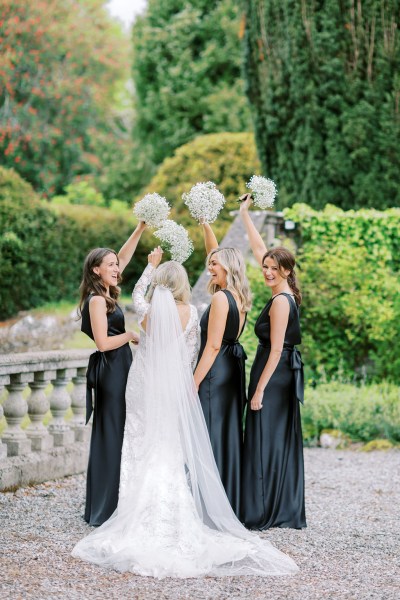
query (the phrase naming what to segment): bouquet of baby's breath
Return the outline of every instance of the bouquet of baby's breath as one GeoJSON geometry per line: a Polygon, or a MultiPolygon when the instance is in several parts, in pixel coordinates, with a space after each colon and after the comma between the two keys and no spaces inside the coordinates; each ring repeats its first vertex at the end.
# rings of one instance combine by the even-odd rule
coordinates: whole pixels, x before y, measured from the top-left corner
{"type": "Polygon", "coordinates": [[[171,209],[166,199],[157,193],[149,193],[144,196],[143,199],[136,203],[133,211],[138,220],[143,221],[150,227],[159,227],[168,217],[171,209]]]}
{"type": "Polygon", "coordinates": [[[250,189],[252,193],[253,200],[255,205],[261,209],[267,209],[272,207],[274,203],[275,198],[277,194],[277,189],[275,184],[273,180],[266,178],[262,176],[253,175],[249,181],[245,186],[250,189]]]}
{"type": "Polygon", "coordinates": [[[188,235],[188,233],[182,225],[178,225],[174,220],[166,220],[161,224],[160,228],[155,231],[154,234],[160,241],[162,247],[170,252],[172,260],[182,263],[187,260],[193,251],[194,247],[192,242],[188,235]]]}
{"type": "Polygon", "coordinates": [[[203,222],[211,223],[215,221],[225,202],[225,198],[213,182],[209,181],[204,183],[200,182],[194,185],[189,192],[182,195],[184,202],[188,207],[192,217],[202,223],[203,222]]]}

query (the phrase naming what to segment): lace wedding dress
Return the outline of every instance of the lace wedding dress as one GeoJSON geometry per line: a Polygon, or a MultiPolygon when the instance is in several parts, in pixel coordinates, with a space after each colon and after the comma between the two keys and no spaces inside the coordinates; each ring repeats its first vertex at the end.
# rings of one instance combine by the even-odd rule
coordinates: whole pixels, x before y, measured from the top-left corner
{"type": "Polygon", "coordinates": [[[267,576],[291,574],[299,570],[293,560],[242,526],[231,509],[216,467],[207,430],[192,374],[197,352],[198,326],[197,310],[192,306],[188,324],[183,332],[174,300],[170,290],[156,286],[150,306],[144,300],[144,293],[151,279],[153,268],[149,264],[135,288],[133,298],[140,322],[147,313],[146,333],[142,328],[139,346],[129,374],[126,395],[127,412],[121,463],[121,477],[118,507],[109,520],[78,543],[73,550],[72,555],[99,565],[146,576],[183,578],[200,576],[249,575],[267,576]]]}

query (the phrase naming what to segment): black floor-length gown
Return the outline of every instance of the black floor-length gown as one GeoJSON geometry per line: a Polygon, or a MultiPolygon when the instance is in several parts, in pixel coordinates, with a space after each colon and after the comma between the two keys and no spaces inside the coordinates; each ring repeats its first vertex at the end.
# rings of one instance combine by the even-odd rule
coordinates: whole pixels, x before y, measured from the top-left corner
{"type": "MultiPolygon", "coordinates": [[[[103,352],[96,351],[90,357],[87,375],[87,420],[91,417],[93,401],[93,421],[87,477],[86,505],[84,518],[90,525],[99,526],[108,519],[117,508],[120,476],[120,465],[126,412],[125,407],[125,394],[127,379],[132,361],[132,354],[129,343],[116,349],[103,352]]],[[[121,308],[117,305],[115,311],[107,314],[108,329],[107,336],[113,336],[125,333],[125,320],[121,308]]],[[[89,311],[89,297],[82,310],[82,321],[81,330],[94,340],[89,311]]]]}
{"type": "MultiPolygon", "coordinates": [[[[233,296],[229,290],[222,290],[226,295],[229,305],[229,309],[223,338],[220,350],[210,370],[200,385],[199,390],[199,396],[208,429],[216,463],[227,495],[235,514],[239,517],[240,505],[240,490],[241,462],[243,442],[242,416],[245,403],[245,352],[239,341],[240,314],[233,296]]],[[[199,355],[200,360],[207,342],[207,335],[210,307],[207,308],[200,321],[201,333],[201,343],[199,355]]]]}
{"type": "Polygon", "coordinates": [[[292,295],[284,293],[290,305],[290,313],[284,341],[284,347],[277,367],[265,389],[262,409],[258,411],[251,410],[250,402],[269,356],[270,348],[270,321],[269,312],[274,298],[266,304],[255,325],[255,332],[259,342],[254,363],[251,370],[245,431],[242,474],[241,518],[246,527],[260,530],[275,527],[306,528],[304,497],[304,471],[302,435],[299,404],[303,399],[303,373],[300,353],[294,346],[301,343],[301,338],[298,307],[292,295]]]}

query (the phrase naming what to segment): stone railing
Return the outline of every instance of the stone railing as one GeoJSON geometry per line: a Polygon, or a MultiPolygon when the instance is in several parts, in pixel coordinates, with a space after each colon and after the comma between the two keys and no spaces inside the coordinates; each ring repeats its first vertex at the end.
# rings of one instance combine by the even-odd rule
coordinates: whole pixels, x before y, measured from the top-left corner
{"type": "Polygon", "coordinates": [[[90,427],[85,427],[86,391],[86,372],[89,356],[94,350],[72,350],[0,355],[0,396],[6,396],[0,408],[0,419],[4,416],[7,425],[0,439],[0,490],[8,489],[33,482],[38,482],[80,472],[86,468],[90,427]],[[50,409],[52,417],[47,427],[43,422],[50,409]],[[21,428],[21,424],[29,416],[29,422],[26,428],[21,428]],[[51,395],[46,394],[45,389],[52,383],[51,395]],[[65,420],[66,411],[73,412],[69,419],[65,420]],[[26,388],[31,390],[27,397],[26,388]],[[4,388],[9,392],[4,395],[4,388]]]}

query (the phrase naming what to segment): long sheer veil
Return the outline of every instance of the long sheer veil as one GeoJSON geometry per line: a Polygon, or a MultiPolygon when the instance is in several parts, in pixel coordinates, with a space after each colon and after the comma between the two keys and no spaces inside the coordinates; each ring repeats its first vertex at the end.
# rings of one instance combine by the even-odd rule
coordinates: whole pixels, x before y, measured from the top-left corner
{"type": "Polygon", "coordinates": [[[146,354],[145,401],[147,409],[147,423],[145,441],[145,450],[149,457],[153,454],[154,440],[163,440],[163,456],[159,457],[161,461],[165,460],[165,453],[182,451],[188,481],[194,500],[197,512],[203,523],[212,529],[243,539],[251,544],[251,551],[233,567],[232,563],[227,570],[232,575],[236,569],[237,574],[267,575],[294,572],[299,569],[290,558],[278,550],[267,541],[248,531],[238,520],[231,507],[222,484],[215,461],[206,424],[192,374],[188,352],[175,302],[172,293],[167,289],[157,285],[153,295],[147,325],[146,354]]]}

